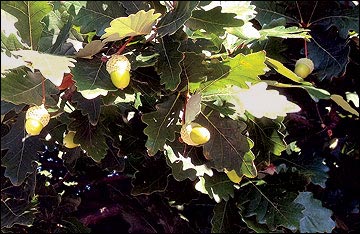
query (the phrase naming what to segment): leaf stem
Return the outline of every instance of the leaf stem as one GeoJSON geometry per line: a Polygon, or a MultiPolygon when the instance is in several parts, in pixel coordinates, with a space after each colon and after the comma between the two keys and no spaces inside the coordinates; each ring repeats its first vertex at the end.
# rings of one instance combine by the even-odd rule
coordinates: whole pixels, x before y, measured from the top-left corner
{"type": "Polygon", "coordinates": [[[308,58],[308,53],[307,42],[305,38],[304,39],[304,49],[305,57],[308,58]]]}
{"type": "Polygon", "coordinates": [[[129,42],[133,40],[134,36],[130,36],[130,37],[124,44],[116,53],[118,55],[119,55],[123,52],[126,47],[126,46],[129,42]]]}

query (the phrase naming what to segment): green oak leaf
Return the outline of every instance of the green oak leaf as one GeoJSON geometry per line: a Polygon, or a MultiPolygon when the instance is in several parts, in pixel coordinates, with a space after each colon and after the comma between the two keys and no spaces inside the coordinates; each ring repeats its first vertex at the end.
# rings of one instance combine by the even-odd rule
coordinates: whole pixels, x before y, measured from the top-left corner
{"type": "Polygon", "coordinates": [[[23,41],[29,45],[31,49],[36,50],[38,47],[38,43],[40,39],[43,30],[45,26],[42,21],[44,17],[52,11],[53,7],[49,2],[43,1],[1,1],[1,9],[2,9],[16,17],[17,17],[18,21],[15,25],[23,41]]]}
{"type": "Polygon", "coordinates": [[[44,150],[43,145],[39,137],[35,136],[28,137],[23,141],[26,135],[25,128],[24,130],[25,122],[25,111],[19,115],[19,116],[16,122],[11,129],[10,132],[1,139],[1,150],[6,150],[7,149],[6,153],[2,156],[1,161],[1,165],[6,168],[4,173],[5,177],[8,177],[13,185],[17,186],[21,185],[24,181],[28,174],[34,172],[36,164],[34,162],[39,159],[37,153],[44,150]]]}
{"type": "Polygon", "coordinates": [[[76,111],[71,113],[70,117],[75,119],[69,124],[68,129],[76,132],[74,139],[74,143],[79,144],[82,149],[86,151],[87,155],[93,159],[94,161],[99,162],[105,157],[108,149],[109,148],[106,142],[106,138],[109,134],[107,128],[100,123],[95,126],[92,125],[87,117],[81,115],[80,111],[76,111]]]}
{"type": "Polygon", "coordinates": [[[143,122],[148,125],[144,130],[144,132],[148,137],[146,142],[146,146],[148,150],[148,154],[151,156],[155,155],[159,150],[163,150],[165,144],[167,140],[171,142],[175,140],[175,131],[180,131],[180,126],[177,124],[179,120],[179,115],[182,108],[183,103],[179,100],[179,95],[174,95],[169,97],[169,99],[162,103],[156,105],[157,110],[149,113],[144,114],[142,117],[143,122]]]}
{"type": "Polygon", "coordinates": [[[181,181],[187,179],[187,178],[193,181],[199,176],[204,176],[204,174],[211,176],[213,175],[213,171],[204,164],[200,165],[194,165],[191,160],[192,156],[196,156],[196,151],[194,147],[186,148],[188,147],[178,141],[175,141],[170,144],[164,146],[167,164],[172,168],[172,174],[177,181],[181,181]]]}
{"type": "MultiPolygon", "coordinates": [[[[219,113],[213,112],[209,117],[205,117],[202,113],[195,121],[209,130],[211,136],[209,141],[203,145],[203,151],[204,155],[209,161],[209,165],[215,168],[219,171],[223,171],[226,167],[227,171],[235,170],[238,175],[242,175],[241,165],[244,163],[245,154],[250,150],[250,146],[246,136],[243,133],[247,127],[245,123],[241,121],[235,121],[227,117],[222,118],[219,113]]],[[[253,171],[250,167],[248,171],[253,171]]]]}
{"type": "Polygon", "coordinates": [[[241,219],[241,217],[238,212],[238,210],[234,203],[231,201],[220,201],[222,202],[216,204],[213,210],[213,215],[211,219],[211,233],[239,233],[239,230],[237,228],[237,224],[239,224],[241,219]]]}
{"type": "Polygon", "coordinates": [[[142,10],[146,11],[150,10],[150,6],[149,2],[145,1],[121,1],[120,3],[126,10],[126,12],[128,15],[137,13],[138,11],[142,10]]]}
{"type": "Polygon", "coordinates": [[[10,228],[14,226],[15,225],[21,225],[28,226],[32,225],[35,218],[35,214],[37,210],[33,203],[29,203],[25,200],[9,199],[3,199],[5,200],[1,200],[1,228],[10,228]]]}
{"type": "Polygon", "coordinates": [[[261,118],[256,118],[249,116],[250,123],[250,127],[249,131],[251,139],[255,140],[255,145],[261,146],[259,148],[263,155],[269,152],[275,155],[280,156],[283,151],[287,149],[287,145],[284,139],[286,135],[281,131],[286,128],[283,122],[284,117],[278,117],[277,119],[261,118]]]}
{"type": "Polygon", "coordinates": [[[239,203],[238,207],[242,216],[247,218],[252,216],[256,216],[257,222],[261,224],[266,224],[271,231],[275,231],[277,227],[282,226],[287,228],[293,231],[299,230],[300,226],[300,221],[303,217],[302,211],[304,210],[304,206],[294,201],[296,197],[296,194],[292,192],[281,193],[281,189],[278,189],[268,186],[264,188],[262,187],[254,187],[257,185],[253,185],[247,192],[243,191],[242,195],[238,199],[239,203]]]}
{"type": "Polygon", "coordinates": [[[175,9],[171,11],[166,13],[164,17],[160,20],[156,26],[158,35],[160,37],[162,37],[168,34],[171,35],[175,33],[179,28],[183,27],[184,23],[191,17],[192,11],[196,8],[199,3],[199,1],[177,1],[176,4],[175,9]]]}
{"type": "Polygon", "coordinates": [[[5,34],[2,30],[1,33],[1,51],[6,53],[7,56],[10,56],[11,53],[9,52],[21,49],[25,49],[26,47],[20,42],[19,41],[15,34],[12,33],[7,36],[5,34]]]}
{"type": "Polygon", "coordinates": [[[85,99],[79,92],[75,92],[72,97],[72,101],[73,101],[77,103],[76,105],[77,109],[81,110],[82,115],[88,115],[89,121],[93,126],[97,125],[100,116],[101,98],[97,97],[93,99],[85,99]]]}
{"type": "Polygon", "coordinates": [[[165,190],[167,186],[168,182],[168,177],[170,173],[170,168],[166,166],[166,162],[163,158],[159,159],[151,158],[142,165],[134,175],[132,182],[133,187],[131,193],[131,194],[135,196],[144,194],[149,195],[155,192],[161,192],[165,190]]]}
{"type": "Polygon", "coordinates": [[[225,73],[222,74],[217,77],[213,76],[214,80],[210,80],[208,77],[208,81],[202,84],[201,88],[204,92],[208,92],[218,89],[225,88],[229,85],[235,85],[241,88],[248,88],[247,82],[256,83],[260,81],[259,75],[264,75],[268,68],[265,63],[266,56],[264,50],[259,52],[253,53],[247,55],[239,54],[233,58],[231,58],[222,64],[230,67],[230,71],[225,71],[228,69],[223,69],[225,73]]]}
{"type": "Polygon", "coordinates": [[[300,230],[299,228],[300,233],[331,233],[334,228],[335,228],[336,224],[331,217],[333,212],[327,208],[323,207],[320,200],[314,198],[312,192],[300,192],[294,201],[295,202],[304,206],[306,208],[301,212],[305,215],[300,221],[300,230]]]}
{"type": "Polygon", "coordinates": [[[116,1],[87,1],[86,7],[82,7],[76,16],[74,20],[74,24],[80,26],[80,32],[84,34],[94,31],[96,31],[96,35],[100,36],[104,34],[106,28],[110,26],[110,22],[116,18],[121,17],[126,17],[127,15],[124,8],[120,6],[120,3],[116,1]]]}
{"type": "Polygon", "coordinates": [[[227,201],[232,197],[233,199],[234,195],[234,188],[233,184],[226,175],[227,174],[221,173],[215,173],[214,175],[210,176],[206,175],[206,173],[203,177],[199,177],[200,180],[199,180],[195,186],[196,189],[201,192],[209,195],[209,197],[213,199],[219,204],[222,200],[227,201]]]}
{"type": "Polygon", "coordinates": [[[182,70],[180,63],[184,58],[182,53],[178,50],[180,43],[173,41],[170,37],[166,36],[167,37],[160,38],[160,43],[156,45],[156,49],[159,54],[158,61],[156,65],[156,69],[161,79],[161,84],[165,84],[165,88],[173,91],[177,88],[181,81],[180,76],[182,70]]]}
{"type": "MultiPolygon", "coordinates": [[[[20,104],[24,103],[32,105],[41,105],[43,97],[42,94],[42,84],[43,76],[38,72],[33,73],[23,68],[18,68],[6,74],[6,77],[1,79],[1,99],[15,104],[20,104]]],[[[46,105],[49,106],[55,106],[57,103],[57,101],[53,99],[52,95],[56,95],[59,91],[53,83],[46,79],[45,81],[46,105]]]]}
{"type": "Polygon", "coordinates": [[[181,63],[183,67],[182,73],[181,77],[182,76],[183,80],[187,80],[185,81],[190,83],[188,83],[189,92],[192,93],[199,87],[200,83],[204,81],[206,78],[207,73],[209,72],[207,68],[204,63],[204,58],[203,54],[198,55],[192,52],[190,53],[185,53],[185,57],[183,61],[181,63]]]}
{"type": "Polygon", "coordinates": [[[207,11],[203,10],[196,10],[192,12],[192,17],[191,15],[190,19],[184,24],[194,31],[199,29],[203,29],[208,33],[213,33],[219,35],[223,35],[225,31],[224,27],[239,27],[244,24],[243,20],[235,19],[236,14],[232,13],[222,13],[220,5],[219,6],[207,11]]]}
{"type": "Polygon", "coordinates": [[[90,99],[94,98],[100,95],[106,96],[108,91],[116,91],[117,89],[113,84],[110,78],[109,74],[106,70],[106,65],[99,59],[94,59],[90,60],[84,59],[77,59],[76,66],[72,70],[73,78],[76,83],[78,90],[85,98],[90,99]]]}

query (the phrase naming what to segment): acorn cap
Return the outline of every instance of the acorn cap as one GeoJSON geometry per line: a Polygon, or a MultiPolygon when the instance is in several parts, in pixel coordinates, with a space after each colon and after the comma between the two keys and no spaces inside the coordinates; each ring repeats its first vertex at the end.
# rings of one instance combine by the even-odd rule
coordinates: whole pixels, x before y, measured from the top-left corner
{"type": "Polygon", "coordinates": [[[28,109],[25,116],[26,120],[29,119],[34,119],[40,121],[40,122],[43,126],[44,127],[48,124],[50,119],[50,115],[47,110],[46,110],[44,105],[40,105],[42,106],[34,106],[28,109]]]}
{"type": "Polygon", "coordinates": [[[297,61],[295,65],[295,67],[299,64],[303,64],[307,66],[310,70],[310,72],[311,74],[314,69],[314,65],[313,61],[307,58],[302,58],[298,60],[297,61]]]}
{"type": "Polygon", "coordinates": [[[194,146],[198,146],[200,144],[195,143],[191,140],[190,135],[191,132],[194,127],[201,127],[201,125],[197,123],[193,122],[190,122],[192,123],[182,125],[181,131],[180,132],[182,140],[187,144],[190,145],[194,146]]]}
{"type": "Polygon", "coordinates": [[[119,55],[115,54],[111,56],[111,58],[107,61],[106,65],[106,69],[109,74],[110,74],[114,71],[119,70],[126,70],[130,71],[131,67],[131,65],[128,59],[123,55],[119,55]]]}

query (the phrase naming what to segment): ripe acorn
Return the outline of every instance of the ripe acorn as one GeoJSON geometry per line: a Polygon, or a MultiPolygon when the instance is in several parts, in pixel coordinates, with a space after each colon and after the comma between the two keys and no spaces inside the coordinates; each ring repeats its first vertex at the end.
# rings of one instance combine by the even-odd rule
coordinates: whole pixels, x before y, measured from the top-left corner
{"type": "Polygon", "coordinates": [[[116,55],[112,55],[110,59],[108,60],[106,65],[106,69],[110,75],[111,80],[115,87],[119,89],[123,89],[125,88],[129,85],[130,81],[130,73],[131,65],[128,59],[123,55],[119,55],[115,54],[116,55]]]}
{"type": "Polygon", "coordinates": [[[304,79],[305,78],[314,70],[314,66],[313,61],[307,58],[302,58],[298,60],[297,61],[295,65],[295,74],[296,74],[300,77],[304,79]]]}
{"type": "Polygon", "coordinates": [[[189,145],[196,146],[201,145],[207,143],[210,139],[210,133],[208,129],[195,122],[191,122],[193,123],[187,124],[182,126],[181,131],[181,137],[184,142],[189,145]]]}
{"type": "Polygon", "coordinates": [[[76,133],[75,131],[70,131],[64,136],[63,141],[63,145],[68,148],[74,148],[80,145],[81,144],[75,144],[74,141],[74,137],[76,133]]]}
{"type": "Polygon", "coordinates": [[[34,136],[35,135],[39,135],[42,129],[48,124],[50,119],[50,115],[43,104],[40,106],[34,106],[30,108],[27,110],[25,120],[26,118],[25,126],[26,132],[30,135],[34,136]]]}

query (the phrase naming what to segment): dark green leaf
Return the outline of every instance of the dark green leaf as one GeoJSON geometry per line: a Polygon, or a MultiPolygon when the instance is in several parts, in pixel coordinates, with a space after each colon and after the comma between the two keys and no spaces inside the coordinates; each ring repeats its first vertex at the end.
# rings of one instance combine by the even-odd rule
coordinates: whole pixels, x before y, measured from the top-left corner
{"type": "Polygon", "coordinates": [[[146,11],[150,10],[150,6],[148,1],[121,1],[120,3],[126,10],[126,12],[128,15],[132,14],[136,14],[138,11],[142,10],[146,11]]]}
{"type": "Polygon", "coordinates": [[[259,149],[262,154],[268,154],[269,152],[275,155],[280,156],[283,151],[287,149],[287,145],[284,139],[286,135],[280,131],[285,128],[284,124],[282,122],[284,117],[280,117],[274,120],[267,118],[250,118],[251,124],[250,137],[255,141],[255,145],[259,146],[259,149]]]}
{"type": "Polygon", "coordinates": [[[74,138],[74,144],[80,144],[80,147],[87,152],[88,156],[90,156],[94,161],[99,162],[104,158],[107,152],[108,148],[106,141],[106,137],[108,134],[108,129],[101,124],[97,124],[96,126],[93,126],[86,117],[82,115],[78,112],[73,112],[71,118],[75,118],[68,127],[69,130],[76,131],[74,138]]]}
{"type": "Polygon", "coordinates": [[[21,200],[12,199],[9,199],[5,200],[1,200],[1,228],[11,228],[14,224],[28,226],[32,225],[35,218],[36,208],[32,206],[34,205],[28,203],[27,201],[21,200]]]}
{"type": "Polygon", "coordinates": [[[165,88],[173,91],[177,88],[181,81],[180,76],[182,70],[180,64],[180,63],[184,58],[182,53],[178,51],[180,43],[174,41],[168,36],[159,39],[160,43],[155,46],[159,54],[158,61],[156,65],[157,71],[160,75],[161,79],[161,84],[165,84],[165,88]]]}
{"type": "Polygon", "coordinates": [[[311,35],[312,37],[311,42],[308,43],[308,58],[312,60],[314,64],[314,69],[313,73],[317,76],[318,80],[332,80],[333,78],[342,76],[346,70],[346,67],[349,61],[350,46],[346,43],[346,39],[342,39],[339,35],[332,30],[324,31],[312,31],[311,35]]]}
{"type": "Polygon", "coordinates": [[[194,53],[185,53],[185,57],[183,61],[182,60],[183,69],[182,74],[183,80],[186,80],[186,82],[189,82],[189,92],[192,93],[199,87],[201,82],[205,80],[207,75],[209,71],[208,70],[204,64],[204,58],[203,54],[198,55],[194,53]]]}
{"type": "Polygon", "coordinates": [[[213,212],[214,213],[212,218],[211,221],[212,226],[211,231],[213,233],[239,233],[237,226],[240,223],[241,219],[240,215],[238,214],[238,210],[234,204],[230,201],[221,201],[221,202],[215,205],[213,212]]]}
{"type": "Polygon", "coordinates": [[[291,192],[286,192],[282,193],[280,189],[271,188],[271,186],[263,187],[253,187],[246,193],[243,192],[241,197],[239,199],[239,207],[241,214],[245,217],[250,217],[255,215],[257,222],[261,224],[265,224],[269,227],[271,231],[275,231],[277,227],[282,226],[287,228],[293,231],[299,230],[300,225],[300,221],[303,217],[302,211],[304,209],[302,205],[294,202],[295,197],[296,199],[296,194],[291,192]]]}
{"type": "Polygon", "coordinates": [[[241,121],[235,121],[231,119],[226,117],[222,118],[219,114],[214,112],[209,117],[205,118],[200,115],[196,121],[197,122],[208,129],[211,135],[210,139],[203,147],[204,154],[206,158],[210,161],[209,163],[219,171],[223,171],[225,167],[228,171],[235,170],[239,176],[242,174],[241,167],[244,161],[244,155],[250,150],[250,146],[247,140],[247,138],[243,133],[246,128],[246,124],[241,121]]]}
{"type": "Polygon", "coordinates": [[[204,29],[208,33],[213,33],[218,35],[222,35],[225,31],[224,27],[240,27],[245,23],[239,19],[235,19],[236,14],[230,13],[221,13],[221,7],[219,6],[207,11],[201,10],[197,10],[193,11],[192,15],[188,21],[187,20],[186,25],[192,30],[204,29]]]}
{"type": "Polygon", "coordinates": [[[5,155],[2,156],[1,163],[2,166],[6,167],[5,172],[5,176],[9,178],[12,184],[17,186],[23,183],[27,175],[35,170],[35,163],[34,161],[38,160],[38,152],[44,150],[43,145],[38,136],[34,136],[27,138],[23,141],[26,135],[25,128],[24,130],[25,122],[25,113],[21,113],[16,122],[11,129],[10,132],[1,139],[1,150],[9,149],[8,150],[5,155]]]}
{"type": "Polygon", "coordinates": [[[85,99],[80,93],[76,92],[72,95],[72,100],[77,103],[76,107],[80,110],[83,115],[88,115],[89,121],[93,126],[97,125],[98,119],[99,121],[101,102],[101,98],[97,97],[93,99],[85,99]]]}
{"type": "Polygon", "coordinates": [[[119,17],[126,17],[125,10],[117,1],[88,1],[86,7],[82,7],[77,15],[74,20],[74,24],[80,26],[80,32],[85,34],[96,30],[96,35],[100,36],[105,33],[105,28],[109,27],[112,20],[119,17]]]}
{"type": "Polygon", "coordinates": [[[131,193],[131,194],[135,196],[143,194],[149,195],[155,192],[164,191],[168,183],[168,176],[170,172],[170,168],[166,166],[165,160],[161,159],[149,158],[143,165],[135,174],[135,176],[132,182],[133,187],[131,193]]]}
{"type": "Polygon", "coordinates": [[[14,25],[18,30],[23,41],[24,41],[29,45],[31,49],[36,50],[38,47],[38,42],[39,42],[44,25],[41,21],[52,9],[52,5],[48,2],[44,1],[1,1],[1,8],[16,17],[19,21],[14,25]]]}
{"type": "Polygon", "coordinates": [[[94,94],[94,97],[89,98],[91,99],[101,94],[103,95],[108,91],[116,91],[117,89],[111,81],[109,73],[106,70],[106,65],[99,59],[86,60],[84,59],[77,59],[77,62],[75,66],[72,70],[73,78],[79,91],[86,96],[84,92],[90,94],[88,95],[94,94]]]}
{"type": "MultiPolygon", "coordinates": [[[[42,96],[42,84],[43,76],[38,72],[32,73],[23,68],[18,69],[14,70],[7,74],[6,77],[1,79],[1,99],[15,104],[22,104],[24,103],[32,105],[41,105],[43,97],[42,96]]],[[[46,103],[47,106],[55,106],[58,102],[51,96],[56,94],[60,91],[47,78],[44,83],[45,83],[46,103]]]]}
{"type": "Polygon", "coordinates": [[[146,142],[146,146],[148,150],[149,155],[154,156],[159,150],[163,150],[167,139],[171,142],[175,140],[175,131],[179,131],[180,127],[176,125],[179,120],[179,115],[182,108],[183,103],[179,100],[179,96],[172,95],[169,99],[162,103],[156,105],[156,111],[149,113],[144,114],[142,117],[143,122],[148,125],[144,130],[144,132],[148,137],[146,142]]]}
{"type": "Polygon", "coordinates": [[[333,229],[335,228],[336,224],[331,218],[333,212],[328,209],[323,207],[320,200],[313,198],[313,194],[310,192],[300,192],[294,201],[295,202],[301,204],[306,208],[301,212],[305,215],[300,221],[300,233],[332,233],[333,229]]]}
{"type": "Polygon", "coordinates": [[[280,18],[285,18],[288,23],[294,23],[298,22],[292,17],[287,16],[286,13],[286,9],[287,5],[285,2],[267,1],[253,1],[252,4],[256,5],[255,11],[256,9],[257,14],[255,19],[263,26],[264,26],[271,23],[271,21],[276,20],[280,18]]]}
{"type": "Polygon", "coordinates": [[[192,11],[196,8],[199,3],[199,1],[177,1],[176,8],[172,11],[167,13],[159,22],[156,26],[159,37],[162,37],[168,34],[170,35],[174,33],[180,28],[182,27],[187,20],[191,17],[192,11]]]}

